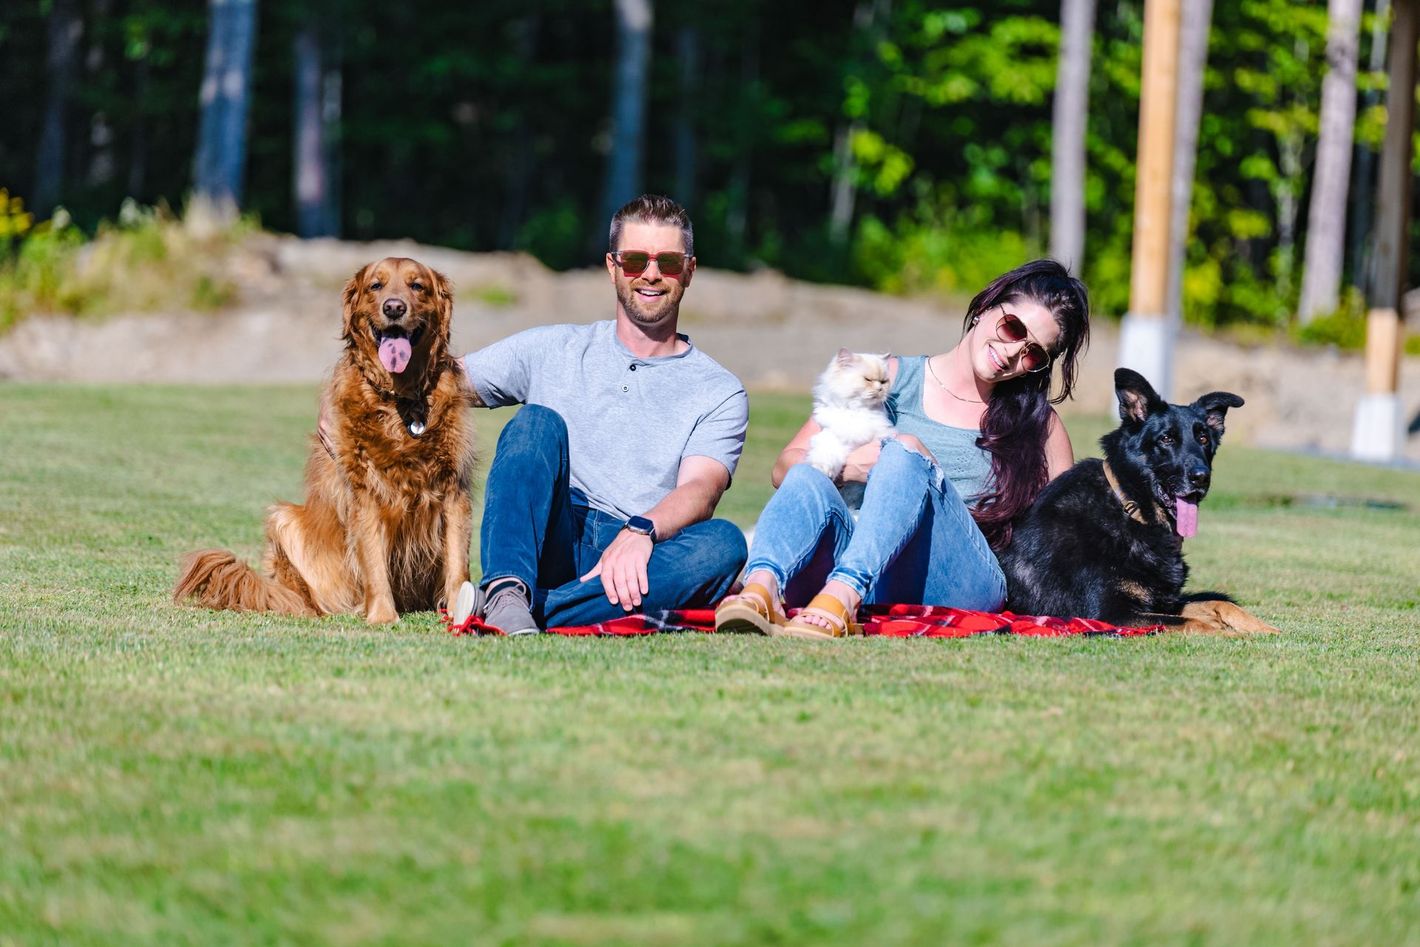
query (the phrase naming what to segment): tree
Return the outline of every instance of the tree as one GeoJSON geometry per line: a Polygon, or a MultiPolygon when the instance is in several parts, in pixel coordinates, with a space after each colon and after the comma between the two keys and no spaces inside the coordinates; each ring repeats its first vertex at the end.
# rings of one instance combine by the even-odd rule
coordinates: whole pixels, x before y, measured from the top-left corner
{"type": "Polygon", "coordinates": [[[686,206],[694,205],[695,200],[698,149],[696,140],[695,117],[698,111],[700,54],[701,39],[698,27],[691,25],[682,25],[677,32],[677,43],[679,66],[677,78],[678,104],[674,112],[674,199],[686,206]]]}
{"type": "Polygon", "coordinates": [[[78,44],[83,30],[83,21],[76,0],[54,0],[48,17],[46,76],[48,85],[45,102],[42,129],[36,154],[35,175],[31,209],[40,216],[47,216],[55,207],[61,194],[67,157],[68,109],[72,82],[76,72],[78,44]]]}
{"type": "Polygon", "coordinates": [[[1050,249],[1051,256],[1079,274],[1083,265],[1085,238],[1085,152],[1091,60],[1095,17],[1095,0],[1063,0],[1061,7],[1061,30],[1057,79],[1053,102],[1050,249]]]}
{"type": "MultiPolygon", "coordinates": [[[[858,184],[858,166],[854,151],[855,145],[864,129],[863,114],[866,109],[866,96],[849,95],[845,103],[845,111],[850,113],[841,120],[834,137],[833,166],[829,215],[829,235],[834,244],[841,245],[846,242],[854,214],[858,184]]],[[[885,0],[858,0],[853,17],[853,31],[856,38],[868,45],[876,45],[870,41],[879,37],[882,31],[875,24],[886,16],[889,5],[885,0]]]]}
{"type": "Polygon", "coordinates": [[[1350,190],[1350,218],[1352,222],[1348,253],[1355,282],[1365,290],[1370,289],[1369,248],[1375,199],[1373,187],[1377,142],[1362,140],[1361,128],[1367,115],[1381,111],[1380,106],[1384,77],[1390,7],[1390,0],[1377,0],[1372,20],[1367,82],[1361,100],[1357,131],[1358,145],[1353,163],[1353,179],[1350,190]]]}
{"type": "Polygon", "coordinates": [[[209,31],[200,96],[201,113],[193,172],[193,192],[198,202],[208,207],[220,217],[233,216],[241,205],[246,146],[246,125],[252,61],[255,38],[257,0],[209,0],[209,31]]]}
{"type": "Polygon", "coordinates": [[[301,237],[332,236],[339,232],[338,183],[335,173],[335,132],[338,127],[340,104],[338,67],[327,63],[321,39],[322,12],[312,7],[306,11],[293,39],[293,120],[295,127],[293,138],[293,170],[292,181],[297,231],[301,237]]]}
{"type": "Polygon", "coordinates": [[[1171,325],[1177,326],[1182,320],[1182,283],[1194,183],[1213,0],[1184,0],[1180,27],[1178,91],[1176,108],[1170,230],[1169,271],[1166,303],[1168,307],[1167,317],[1171,325]]]}
{"type": "Polygon", "coordinates": [[[1326,56],[1329,68],[1323,81],[1319,135],[1307,229],[1302,287],[1297,316],[1303,324],[1338,307],[1343,262],[1348,185],[1353,144],[1356,106],[1356,86],[1361,0],[1330,0],[1328,7],[1329,21],[1326,56]]]}
{"type": "Polygon", "coordinates": [[[625,203],[638,195],[642,187],[644,131],[653,15],[651,0],[615,0],[617,50],[612,94],[611,145],[607,165],[602,221],[606,221],[625,203]]]}

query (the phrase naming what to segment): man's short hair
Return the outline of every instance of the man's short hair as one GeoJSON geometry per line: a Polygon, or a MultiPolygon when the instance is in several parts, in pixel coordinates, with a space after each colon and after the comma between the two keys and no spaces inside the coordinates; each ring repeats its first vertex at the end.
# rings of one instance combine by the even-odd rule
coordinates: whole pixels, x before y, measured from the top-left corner
{"type": "Polygon", "coordinates": [[[661,195],[645,194],[627,203],[614,214],[611,220],[609,234],[609,251],[614,253],[620,249],[619,245],[624,223],[667,224],[678,226],[682,232],[686,257],[694,257],[693,234],[693,225],[686,209],[670,198],[661,195]]]}

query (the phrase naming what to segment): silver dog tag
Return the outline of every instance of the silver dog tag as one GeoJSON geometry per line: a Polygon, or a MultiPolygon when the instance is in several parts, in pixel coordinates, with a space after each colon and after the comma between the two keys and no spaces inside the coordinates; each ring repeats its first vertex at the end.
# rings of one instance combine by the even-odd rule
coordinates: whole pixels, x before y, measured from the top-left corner
{"type": "Polygon", "coordinates": [[[411,435],[415,437],[419,437],[425,432],[426,428],[422,422],[416,420],[410,422],[408,425],[408,429],[411,435]]]}

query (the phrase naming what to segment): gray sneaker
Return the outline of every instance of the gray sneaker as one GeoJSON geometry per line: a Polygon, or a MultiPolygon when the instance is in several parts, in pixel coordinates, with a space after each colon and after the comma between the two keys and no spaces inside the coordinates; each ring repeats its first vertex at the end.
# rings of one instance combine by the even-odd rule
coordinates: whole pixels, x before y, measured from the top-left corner
{"type": "Polygon", "coordinates": [[[476,592],[474,612],[486,623],[502,631],[505,635],[514,636],[537,634],[542,632],[530,611],[527,590],[520,582],[495,582],[495,589],[490,596],[486,588],[479,588],[476,592]]]}

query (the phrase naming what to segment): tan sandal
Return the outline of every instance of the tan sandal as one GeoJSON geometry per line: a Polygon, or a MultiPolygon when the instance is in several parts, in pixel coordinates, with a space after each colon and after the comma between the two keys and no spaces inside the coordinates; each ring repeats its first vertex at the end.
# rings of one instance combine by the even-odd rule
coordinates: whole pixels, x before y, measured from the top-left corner
{"type": "Polygon", "coordinates": [[[782,636],[822,639],[864,634],[862,627],[853,621],[855,615],[850,613],[847,607],[833,595],[820,592],[807,605],[798,611],[794,618],[776,632],[782,636]],[[803,620],[806,614],[822,619],[827,626],[809,623],[803,620]]]}
{"type": "Polygon", "coordinates": [[[774,597],[766,586],[756,582],[747,584],[738,596],[730,596],[720,602],[715,611],[715,632],[720,633],[730,633],[776,635],[780,633],[786,620],[785,616],[774,608],[774,597]]]}

